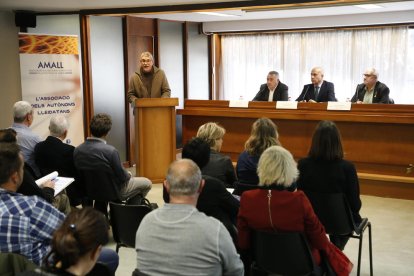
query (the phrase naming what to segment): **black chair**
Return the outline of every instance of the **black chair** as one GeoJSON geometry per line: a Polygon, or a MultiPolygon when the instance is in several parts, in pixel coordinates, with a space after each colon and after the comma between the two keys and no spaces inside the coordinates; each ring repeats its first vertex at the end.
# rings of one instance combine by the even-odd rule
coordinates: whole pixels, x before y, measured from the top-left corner
{"type": "Polygon", "coordinates": [[[269,274],[288,275],[319,275],[320,269],[315,263],[311,252],[305,237],[303,233],[295,232],[284,232],[286,233],[274,232],[256,231],[253,233],[252,254],[253,261],[251,267],[251,275],[265,275],[269,274]]]}
{"type": "Polygon", "coordinates": [[[116,243],[116,252],[118,253],[119,249],[121,246],[133,248],[135,247],[135,239],[137,230],[141,222],[145,215],[152,211],[150,207],[146,205],[127,205],[119,203],[110,202],[110,217],[112,226],[113,236],[116,243]]]}
{"type": "Polygon", "coordinates": [[[369,242],[370,275],[373,275],[372,250],[371,224],[367,218],[363,218],[360,224],[358,226],[354,221],[353,216],[347,200],[344,194],[340,193],[328,194],[305,191],[311,203],[316,214],[321,222],[324,226],[327,234],[337,236],[347,236],[351,238],[359,239],[358,264],[357,271],[357,275],[360,275],[360,270],[363,235],[365,230],[368,226],[369,242]]]}
{"type": "Polygon", "coordinates": [[[120,194],[117,183],[113,174],[113,172],[108,170],[89,169],[87,170],[79,170],[80,175],[85,187],[86,196],[90,199],[95,201],[94,208],[102,212],[107,216],[107,206],[109,201],[120,202],[121,200],[120,194]]]}
{"type": "Polygon", "coordinates": [[[235,186],[235,190],[234,188],[233,194],[240,196],[241,196],[244,191],[252,190],[254,189],[258,189],[259,187],[258,185],[244,184],[239,182],[235,182],[234,184],[235,186]]]}

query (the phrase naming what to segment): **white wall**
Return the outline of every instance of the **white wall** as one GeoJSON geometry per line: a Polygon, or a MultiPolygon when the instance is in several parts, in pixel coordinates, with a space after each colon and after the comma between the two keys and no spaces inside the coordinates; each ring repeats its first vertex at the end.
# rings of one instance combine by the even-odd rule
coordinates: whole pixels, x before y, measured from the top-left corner
{"type": "Polygon", "coordinates": [[[0,108],[1,112],[0,121],[0,128],[5,128],[11,126],[13,120],[12,111],[12,107],[15,102],[21,100],[20,66],[19,59],[19,53],[18,36],[19,28],[15,27],[14,20],[14,12],[0,12],[0,58],[1,62],[0,71],[0,82],[1,86],[0,91],[0,108]]]}
{"type": "Polygon", "coordinates": [[[199,34],[198,29],[198,23],[189,24],[188,43],[188,87],[188,99],[209,99],[209,86],[208,63],[208,41],[207,36],[203,34],[199,34]]]}
{"type": "Polygon", "coordinates": [[[171,90],[171,97],[175,97],[179,98],[179,108],[183,107],[184,84],[183,81],[184,77],[183,72],[183,53],[182,30],[182,25],[180,22],[160,21],[159,28],[159,43],[160,47],[159,52],[160,68],[164,70],[166,74],[171,90]]]}
{"type": "Polygon", "coordinates": [[[107,138],[107,142],[119,150],[121,160],[126,160],[125,127],[125,98],[124,75],[123,45],[122,30],[122,19],[118,17],[91,16],[90,21],[91,30],[90,34],[91,50],[91,59],[93,94],[94,113],[106,113],[112,116],[112,129],[107,138]]]}

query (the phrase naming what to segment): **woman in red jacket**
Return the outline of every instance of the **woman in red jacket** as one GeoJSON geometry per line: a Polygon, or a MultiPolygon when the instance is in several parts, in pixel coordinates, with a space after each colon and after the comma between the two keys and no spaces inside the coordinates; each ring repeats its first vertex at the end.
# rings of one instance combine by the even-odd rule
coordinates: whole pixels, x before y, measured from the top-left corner
{"type": "MultiPolygon", "coordinates": [[[[307,238],[315,261],[318,266],[321,262],[321,258],[320,251],[324,251],[333,266],[337,264],[332,264],[332,258],[337,258],[336,254],[343,254],[338,250],[334,250],[335,246],[329,242],[323,226],[320,222],[315,214],[309,201],[302,191],[297,191],[292,185],[298,176],[298,171],[294,160],[290,152],[280,146],[272,146],[263,152],[258,164],[259,185],[260,189],[247,191],[242,194],[238,216],[238,245],[243,255],[248,255],[251,247],[251,241],[250,239],[252,230],[258,230],[286,232],[303,232],[307,238]]],[[[342,268],[333,267],[336,272],[342,268]]],[[[351,262],[348,268],[352,268],[351,262]]],[[[342,258],[347,256],[337,256],[342,258]]]]}

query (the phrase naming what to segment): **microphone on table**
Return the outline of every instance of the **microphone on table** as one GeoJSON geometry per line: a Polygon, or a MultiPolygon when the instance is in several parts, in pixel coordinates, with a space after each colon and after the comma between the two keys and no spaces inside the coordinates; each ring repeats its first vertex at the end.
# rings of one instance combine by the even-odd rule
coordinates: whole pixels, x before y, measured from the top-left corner
{"type": "Polygon", "coordinates": [[[309,84],[302,98],[302,101],[306,100],[305,99],[305,97],[309,89],[310,85],[309,84]]]}

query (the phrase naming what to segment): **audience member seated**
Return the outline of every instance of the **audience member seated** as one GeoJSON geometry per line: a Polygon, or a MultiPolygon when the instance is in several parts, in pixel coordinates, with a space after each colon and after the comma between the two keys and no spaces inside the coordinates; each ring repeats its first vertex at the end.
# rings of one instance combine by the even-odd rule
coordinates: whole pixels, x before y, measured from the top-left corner
{"type": "Polygon", "coordinates": [[[195,208],[199,196],[203,188],[204,184],[199,167],[188,158],[173,162],[169,167],[164,185],[170,197],[170,202],[146,215],[142,221],[136,235],[137,271],[141,275],[243,275],[243,266],[235,247],[228,232],[221,222],[214,218],[207,216],[195,208]]]}
{"type": "MultiPolygon", "coordinates": [[[[35,182],[35,181],[30,168],[25,162],[24,167],[23,180],[17,191],[19,193],[30,196],[35,195],[41,197],[54,206],[63,213],[68,214],[71,210],[69,200],[65,193],[61,193],[55,197],[54,194],[55,193],[54,186],[55,186],[54,182],[50,180],[46,181],[39,186],[35,182]]],[[[12,143],[16,144],[16,131],[11,128],[0,130],[0,143],[12,143]]]]}
{"type": "Polygon", "coordinates": [[[0,243],[0,252],[5,252],[21,254],[39,266],[41,261],[48,252],[53,232],[62,222],[64,218],[64,214],[60,212],[51,205],[41,198],[36,196],[27,196],[16,193],[23,180],[23,171],[24,163],[23,156],[17,144],[13,143],[0,143],[0,243]]]}
{"type": "Polygon", "coordinates": [[[229,156],[224,155],[220,153],[223,141],[223,137],[225,133],[225,129],[216,123],[210,122],[199,127],[197,134],[197,136],[205,141],[209,145],[211,149],[210,154],[210,159],[207,165],[202,168],[202,174],[211,176],[217,178],[225,183],[227,188],[234,188],[234,183],[237,179],[236,178],[235,171],[231,160],[229,156]]]}
{"type": "Polygon", "coordinates": [[[151,188],[152,184],[150,180],[144,177],[132,177],[130,173],[123,168],[117,149],[106,142],[106,138],[112,126],[112,122],[111,118],[108,114],[100,113],[92,117],[90,124],[90,130],[93,137],[88,137],[86,141],[77,147],[74,152],[74,158],[75,166],[78,171],[85,170],[103,170],[109,168],[112,170],[118,182],[121,200],[125,200],[132,199],[137,196],[145,197],[151,188]]]}
{"type": "Polygon", "coordinates": [[[245,144],[245,149],[240,155],[238,159],[236,168],[237,176],[238,180],[240,184],[249,185],[256,185],[260,182],[257,173],[257,165],[261,154],[269,147],[275,145],[280,145],[278,138],[277,126],[273,122],[273,121],[267,118],[260,118],[255,121],[252,127],[251,134],[245,144]]]}
{"type": "Polygon", "coordinates": [[[51,250],[44,260],[43,268],[39,268],[34,271],[28,271],[22,274],[22,276],[41,275],[72,275],[83,276],[90,272],[94,265],[102,259],[109,261],[112,257],[112,262],[107,264],[111,271],[115,273],[119,260],[118,256],[113,250],[102,248],[108,241],[108,226],[105,217],[97,211],[89,207],[78,210],[75,210],[68,215],[60,227],[54,232],[51,244],[51,250]]]}
{"type": "MultiPolygon", "coordinates": [[[[224,183],[216,178],[206,175],[202,175],[205,182],[204,187],[199,196],[196,207],[200,211],[221,221],[229,232],[235,242],[235,244],[237,240],[236,221],[239,208],[239,201],[230,193],[226,189],[224,183]]],[[[183,147],[182,158],[186,158],[195,162],[201,170],[208,163],[210,155],[210,146],[200,138],[193,138],[183,147]]],[[[163,193],[164,201],[168,204],[170,201],[169,194],[164,186],[163,193]]]]}
{"type": "Polygon", "coordinates": [[[17,133],[17,142],[22,152],[25,161],[30,167],[33,170],[35,178],[39,178],[41,175],[40,171],[35,163],[34,152],[34,148],[36,144],[42,141],[42,138],[38,135],[32,132],[30,128],[34,120],[33,108],[29,102],[23,101],[19,101],[14,104],[13,109],[13,114],[14,122],[12,127],[17,133]]]}
{"type": "Polygon", "coordinates": [[[327,256],[335,271],[339,271],[342,268],[336,266],[339,262],[332,261],[339,257],[342,260],[347,260],[348,264],[346,268],[350,271],[352,265],[343,253],[330,243],[327,237],[323,226],[318,219],[313,210],[310,202],[302,191],[297,191],[292,186],[298,175],[296,164],[290,152],[280,146],[273,146],[264,151],[260,158],[258,165],[258,173],[260,181],[259,185],[260,189],[245,191],[241,197],[239,214],[238,215],[239,247],[246,265],[249,265],[251,242],[251,234],[252,230],[284,232],[303,232],[307,239],[311,249],[312,254],[317,265],[321,265],[321,251],[323,252],[322,256],[327,256]]]}
{"type": "Polygon", "coordinates": [[[49,126],[50,135],[43,141],[38,143],[35,147],[34,151],[36,164],[39,168],[42,175],[46,175],[55,171],[59,172],[59,176],[75,178],[76,181],[67,187],[66,190],[70,200],[71,206],[75,206],[79,205],[84,194],[82,184],[74,164],[73,155],[75,147],[63,142],[67,135],[69,126],[67,119],[62,115],[58,115],[51,118],[49,126]]]}
{"type": "MultiPolygon", "coordinates": [[[[298,167],[300,174],[297,183],[298,189],[306,191],[325,193],[344,193],[350,205],[353,215],[355,223],[361,222],[361,217],[359,213],[361,206],[359,183],[355,166],[350,162],[343,159],[344,156],[340,132],[333,121],[321,121],[317,126],[313,135],[311,147],[306,158],[299,160],[298,167]]],[[[330,236],[331,241],[342,250],[343,250],[349,238],[344,236],[330,236]]]]}

